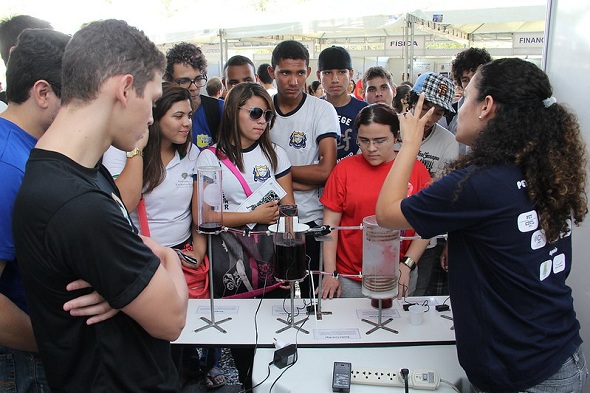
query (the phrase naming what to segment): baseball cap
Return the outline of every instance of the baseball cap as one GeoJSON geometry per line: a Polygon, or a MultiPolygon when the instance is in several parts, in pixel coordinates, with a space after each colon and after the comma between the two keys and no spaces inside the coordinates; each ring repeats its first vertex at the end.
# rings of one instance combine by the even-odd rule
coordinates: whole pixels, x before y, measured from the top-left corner
{"type": "Polygon", "coordinates": [[[328,70],[335,69],[353,69],[352,65],[352,61],[350,55],[346,49],[342,47],[337,46],[333,46],[323,50],[319,55],[318,60],[318,71],[328,70]]]}
{"type": "Polygon", "coordinates": [[[453,98],[455,90],[455,84],[448,78],[440,74],[429,72],[419,76],[412,90],[418,94],[423,93],[425,94],[425,100],[440,106],[453,113],[456,112],[452,106],[453,98]]]}

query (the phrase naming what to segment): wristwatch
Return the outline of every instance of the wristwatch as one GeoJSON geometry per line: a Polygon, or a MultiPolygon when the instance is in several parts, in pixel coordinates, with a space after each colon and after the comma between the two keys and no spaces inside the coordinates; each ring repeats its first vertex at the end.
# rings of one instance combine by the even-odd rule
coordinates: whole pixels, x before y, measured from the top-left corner
{"type": "Polygon", "coordinates": [[[141,156],[143,156],[143,151],[136,147],[133,150],[126,153],[127,158],[132,158],[138,155],[141,156]]]}
{"type": "Polygon", "coordinates": [[[407,256],[406,256],[399,262],[407,266],[412,271],[415,269],[417,265],[415,261],[411,258],[407,256]]]}
{"type": "Polygon", "coordinates": [[[339,278],[339,274],[337,270],[334,270],[331,275],[332,277],[337,279],[339,278]]]}

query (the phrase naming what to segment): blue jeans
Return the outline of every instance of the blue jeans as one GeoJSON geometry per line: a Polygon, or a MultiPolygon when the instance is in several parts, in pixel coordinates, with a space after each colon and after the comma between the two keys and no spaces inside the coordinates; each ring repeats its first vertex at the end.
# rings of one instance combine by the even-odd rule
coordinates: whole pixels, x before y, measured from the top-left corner
{"type": "Polygon", "coordinates": [[[44,368],[40,359],[37,354],[29,352],[15,350],[0,346],[0,393],[37,393],[50,392],[45,376],[44,368]]]}
{"type": "MultiPolygon", "coordinates": [[[[550,377],[539,384],[525,390],[525,393],[583,393],[587,382],[589,373],[584,355],[580,347],[569,357],[558,371],[550,377]]],[[[473,387],[476,392],[483,392],[474,386],[473,387]]]]}

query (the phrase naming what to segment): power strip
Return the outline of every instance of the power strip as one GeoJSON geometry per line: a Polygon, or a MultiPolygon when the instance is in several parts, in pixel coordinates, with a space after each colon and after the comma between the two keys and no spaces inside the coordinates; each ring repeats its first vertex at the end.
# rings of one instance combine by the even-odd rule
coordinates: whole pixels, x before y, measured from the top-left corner
{"type": "MultiPolygon", "coordinates": [[[[355,368],[351,373],[351,384],[362,384],[382,386],[386,386],[405,387],[405,382],[399,372],[395,372],[390,369],[364,368],[355,368]]],[[[408,382],[410,388],[426,390],[434,390],[438,388],[440,384],[440,375],[434,370],[416,369],[410,370],[408,382]]]]}

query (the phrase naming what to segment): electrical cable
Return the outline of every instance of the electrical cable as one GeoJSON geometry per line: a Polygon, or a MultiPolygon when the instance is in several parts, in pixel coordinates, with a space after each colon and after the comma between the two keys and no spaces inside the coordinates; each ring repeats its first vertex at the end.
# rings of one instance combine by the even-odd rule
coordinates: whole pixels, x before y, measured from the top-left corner
{"type": "Polygon", "coordinates": [[[287,370],[294,366],[297,363],[298,359],[298,350],[297,352],[298,344],[298,335],[301,329],[309,319],[308,315],[303,321],[299,329],[297,329],[295,336],[295,345],[296,349],[294,361],[283,370],[275,380],[272,384],[269,389],[269,393],[271,393],[272,390],[274,386],[287,370]]]}
{"type": "Polygon", "coordinates": [[[448,381],[441,378],[440,381],[442,383],[444,383],[450,386],[455,392],[460,393],[461,393],[460,391],[455,385],[448,381]]]}
{"type": "Polygon", "coordinates": [[[267,366],[267,374],[265,378],[260,382],[249,389],[245,389],[238,392],[241,393],[245,393],[248,391],[253,391],[253,389],[258,387],[264,383],[269,378],[271,374],[271,370],[270,368],[273,363],[272,360],[267,366]]]}
{"type": "Polygon", "coordinates": [[[298,355],[296,352],[295,360],[294,362],[286,367],[285,368],[277,378],[273,382],[269,389],[269,393],[271,393],[272,390],[275,385],[278,381],[283,375],[284,373],[292,367],[294,366],[298,359],[298,355]]]}
{"type": "MultiPolygon", "coordinates": [[[[268,276],[265,279],[264,283],[262,296],[261,296],[257,307],[254,316],[255,338],[254,351],[253,358],[256,355],[259,336],[257,321],[257,318],[262,302],[264,299],[268,276]]],[[[260,385],[260,383],[247,389],[242,390],[238,393],[247,393],[248,391],[252,392],[255,387],[260,385]]],[[[261,383],[263,383],[270,375],[270,365],[274,362],[269,362],[268,375],[261,383]]],[[[254,371],[252,370],[253,364],[248,370],[246,374],[249,375],[254,371]]]]}
{"type": "Polygon", "coordinates": [[[400,375],[401,375],[404,381],[404,387],[405,393],[409,393],[409,370],[406,368],[402,368],[400,371],[400,375]]]}

